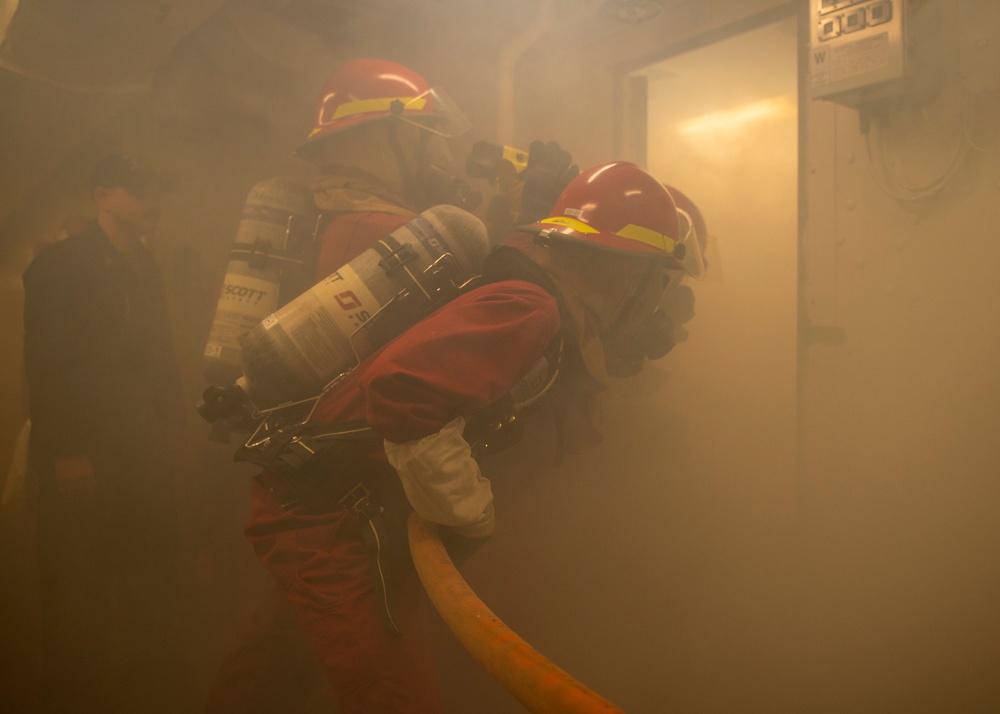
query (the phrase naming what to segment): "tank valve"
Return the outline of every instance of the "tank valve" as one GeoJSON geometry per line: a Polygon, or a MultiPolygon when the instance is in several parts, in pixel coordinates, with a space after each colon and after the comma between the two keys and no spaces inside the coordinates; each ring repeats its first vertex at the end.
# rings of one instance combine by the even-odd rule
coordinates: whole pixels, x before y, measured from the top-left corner
{"type": "Polygon", "coordinates": [[[234,416],[243,409],[245,401],[244,391],[237,386],[221,387],[212,385],[208,387],[202,394],[203,401],[197,408],[198,412],[207,422],[211,423],[234,416]]]}

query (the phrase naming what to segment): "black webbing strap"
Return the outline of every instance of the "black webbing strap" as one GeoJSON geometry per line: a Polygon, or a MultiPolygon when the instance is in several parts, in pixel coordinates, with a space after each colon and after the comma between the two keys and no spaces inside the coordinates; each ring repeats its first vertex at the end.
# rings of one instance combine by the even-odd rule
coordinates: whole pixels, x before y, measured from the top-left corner
{"type": "Polygon", "coordinates": [[[236,452],[233,460],[250,462],[270,470],[285,488],[279,496],[283,508],[287,510],[310,497],[337,501],[347,494],[362,480],[356,474],[364,472],[364,456],[350,443],[378,438],[363,419],[331,425],[308,422],[275,429],[261,442],[252,446],[241,446],[236,452]]]}
{"type": "Polygon", "coordinates": [[[431,297],[418,278],[419,271],[415,270],[419,255],[409,244],[402,244],[391,234],[381,239],[371,247],[380,255],[379,265],[386,273],[409,292],[418,295],[423,295],[428,301],[431,297]]]}
{"type": "Polygon", "coordinates": [[[269,261],[287,265],[302,266],[305,261],[300,257],[293,257],[280,250],[274,249],[269,241],[258,241],[254,243],[235,243],[230,252],[230,260],[245,260],[252,268],[263,269],[269,261]]]}
{"type": "Polygon", "coordinates": [[[301,423],[275,429],[261,442],[252,446],[242,445],[235,453],[234,460],[250,462],[273,470],[277,475],[288,478],[300,476],[316,462],[321,454],[337,443],[374,438],[374,433],[363,419],[332,425],[326,425],[313,422],[301,423]]]}
{"type": "Polygon", "coordinates": [[[358,516],[368,556],[370,571],[383,624],[389,634],[400,634],[390,608],[391,576],[382,559],[387,540],[382,514],[384,509],[374,502],[364,466],[367,456],[351,446],[363,440],[378,438],[365,421],[359,420],[330,426],[308,422],[275,430],[263,444],[251,448],[244,446],[237,451],[236,460],[244,460],[269,468],[282,488],[277,494],[283,509],[287,510],[301,503],[309,504],[312,499],[352,511],[358,516]]]}

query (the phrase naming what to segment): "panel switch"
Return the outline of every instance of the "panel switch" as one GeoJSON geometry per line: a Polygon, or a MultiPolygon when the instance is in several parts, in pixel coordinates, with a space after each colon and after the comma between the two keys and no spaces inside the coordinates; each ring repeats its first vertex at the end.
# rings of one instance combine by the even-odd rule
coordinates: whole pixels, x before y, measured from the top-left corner
{"type": "Polygon", "coordinates": [[[892,3],[886,0],[872,4],[868,8],[867,22],[869,26],[875,26],[890,21],[892,17],[892,3]]]}
{"type": "Polygon", "coordinates": [[[843,30],[844,34],[858,31],[865,28],[865,8],[860,8],[844,15],[843,22],[843,30]]]}
{"type": "Polygon", "coordinates": [[[831,17],[820,22],[819,33],[819,40],[826,40],[834,38],[841,34],[841,17],[831,17]]]}

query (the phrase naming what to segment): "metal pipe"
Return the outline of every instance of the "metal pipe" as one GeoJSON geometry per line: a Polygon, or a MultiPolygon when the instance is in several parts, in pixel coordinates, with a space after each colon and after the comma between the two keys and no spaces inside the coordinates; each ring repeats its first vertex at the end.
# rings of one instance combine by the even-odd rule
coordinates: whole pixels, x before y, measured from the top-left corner
{"type": "Polygon", "coordinates": [[[482,666],[530,712],[550,714],[609,714],[623,711],[589,689],[544,657],[505,625],[474,593],[452,563],[437,531],[438,527],[414,513],[409,518],[409,539],[411,552],[418,574],[434,606],[462,644],[482,666]]]}
{"type": "Polygon", "coordinates": [[[12,19],[17,10],[20,0],[6,0],[6,2],[0,2],[0,45],[6,37],[6,33],[12,19]]]}

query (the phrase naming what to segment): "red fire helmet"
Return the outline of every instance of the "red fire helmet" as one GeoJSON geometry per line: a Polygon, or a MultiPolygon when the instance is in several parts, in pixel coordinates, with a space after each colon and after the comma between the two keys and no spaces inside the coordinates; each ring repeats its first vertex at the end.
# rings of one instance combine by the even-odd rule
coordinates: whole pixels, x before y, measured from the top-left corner
{"type": "Polygon", "coordinates": [[[314,127],[309,135],[305,146],[330,135],[363,123],[394,117],[443,136],[455,136],[470,127],[468,120],[441,89],[429,87],[427,81],[419,73],[392,61],[376,59],[356,59],[343,64],[332,72],[324,84],[318,99],[314,127]]]}
{"type": "Polygon", "coordinates": [[[685,236],[681,236],[681,218],[670,192],[655,178],[632,163],[614,162],[588,169],[570,182],[557,201],[550,217],[531,226],[541,235],[583,241],[597,248],[615,251],[665,256],[678,266],[688,270],[687,252],[700,252],[696,239],[693,247],[685,244],[685,236]]]}

